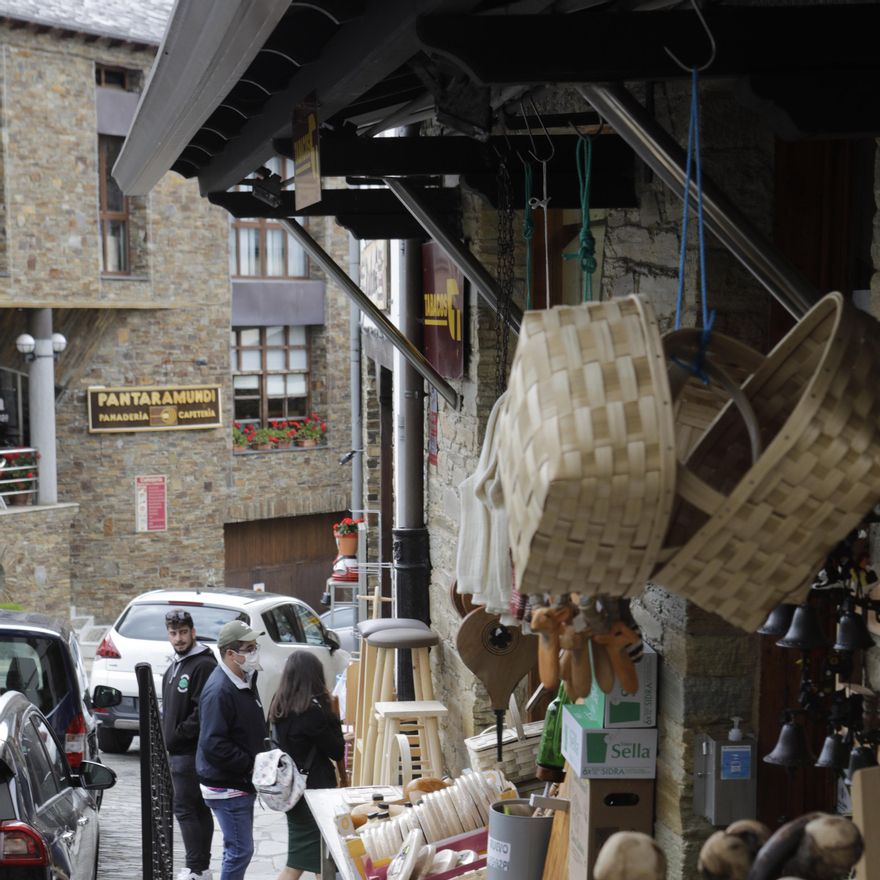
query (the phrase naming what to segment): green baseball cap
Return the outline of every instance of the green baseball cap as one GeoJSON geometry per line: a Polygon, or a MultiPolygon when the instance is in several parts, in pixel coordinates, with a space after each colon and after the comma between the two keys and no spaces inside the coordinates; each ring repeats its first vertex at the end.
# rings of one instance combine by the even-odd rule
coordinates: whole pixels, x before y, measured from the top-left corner
{"type": "Polygon", "coordinates": [[[222,651],[226,647],[236,642],[243,641],[255,641],[259,636],[265,634],[251,629],[248,624],[241,620],[234,620],[225,624],[220,630],[217,639],[218,648],[222,651]]]}

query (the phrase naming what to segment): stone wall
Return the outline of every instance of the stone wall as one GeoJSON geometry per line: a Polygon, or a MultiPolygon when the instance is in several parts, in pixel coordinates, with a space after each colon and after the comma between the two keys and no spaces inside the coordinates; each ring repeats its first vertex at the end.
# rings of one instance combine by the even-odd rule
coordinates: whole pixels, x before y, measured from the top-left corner
{"type": "Polygon", "coordinates": [[[76,505],[63,505],[48,511],[22,507],[0,512],[0,603],[16,603],[26,610],[37,611],[64,618],[69,614],[71,584],[70,543],[74,518],[77,512],[76,505]]]}

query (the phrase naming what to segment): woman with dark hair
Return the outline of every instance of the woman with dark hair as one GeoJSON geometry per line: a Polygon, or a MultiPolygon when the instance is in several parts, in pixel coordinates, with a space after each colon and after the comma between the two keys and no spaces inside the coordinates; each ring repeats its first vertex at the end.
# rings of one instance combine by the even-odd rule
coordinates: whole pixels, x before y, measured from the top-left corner
{"type": "MultiPolygon", "coordinates": [[[[335,788],[337,784],[334,762],[343,757],[344,741],[340,719],[332,712],[330,696],[325,685],[323,668],[319,659],[309,651],[298,651],[291,654],[286,662],[280,684],[270,706],[269,720],[273,727],[273,737],[279,748],[287,752],[301,771],[308,774],[307,789],[335,788]]],[[[298,880],[305,871],[320,873],[320,833],[304,798],[286,813],[288,828],[288,852],[287,865],[278,876],[278,880],[298,880]]]]}

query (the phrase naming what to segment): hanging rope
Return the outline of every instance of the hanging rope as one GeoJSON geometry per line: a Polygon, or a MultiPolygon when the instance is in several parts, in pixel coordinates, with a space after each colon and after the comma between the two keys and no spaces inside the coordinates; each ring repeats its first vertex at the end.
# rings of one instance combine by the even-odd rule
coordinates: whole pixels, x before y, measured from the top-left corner
{"type": "Polygon", "coordinates": [[[598,266],[595,257],[595,239],[591,232],[589,211],[592,151],[592,139],[579,134],[576,149],[576,161],[580,190],[581,224],[579,235],[579,247],[577,251],[562,254],[565,260],[579,259],[582,278],[582,302],[592,301],[592,275],[598,266]]]}
{"type": "Polygon", "coordinates": [[[526,244],[526,310],[532,310],[532,294],[533,276],[532,253],[531,243],[533,239],[535,230],[531,204],[532,198],[532,181],[533,177],[531,164],[524,162],[524,181],[525,201],[523,221],[522,237],[526,244]]]}
{"type": "Polygon", "coordinates": [[[708,310],[705,251],[701,159],[699,128],[699,77],[698,70],[695,66],[692,70],[692,89],[685,175],[684,200],[675,319],[675,329],[680,329],[682,308],[684,295],[685,262],[687,239],[691,174],[691,168],[695,165],[697,198],[698,252],[702,322],[702,331],[699,349],[692,364],[683,365],[704,382],[709,383],[704,367],[705,353],[711,337],[711,331],[715,313],[708,310]]]}

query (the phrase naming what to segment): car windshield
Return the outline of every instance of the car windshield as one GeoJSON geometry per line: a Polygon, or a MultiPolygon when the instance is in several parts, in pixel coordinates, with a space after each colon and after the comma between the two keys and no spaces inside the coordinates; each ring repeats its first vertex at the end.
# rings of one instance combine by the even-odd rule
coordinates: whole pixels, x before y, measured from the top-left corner
{"type": "Polygon", "coordinates": [[[60,642],[56,639],[47,636],[0,633],[0,693],[12,690],[20,691],[47,716],[70,690],[65,663],[60,642]]]}
{"type": "Polygon", "coordinates": [[[192,617],[198,639],[207,642],[215,641],[222,626],[230,621],[237,619],[250,623],[248,615],[233,609],[202,605],[201,606],[167,603],[155,604],[140,603],[130,606],[116,626],[118,633],[127,638],[167,642],[168,637],[165,621],[166,612],[174,608],[184,608],[192,617]]]}

